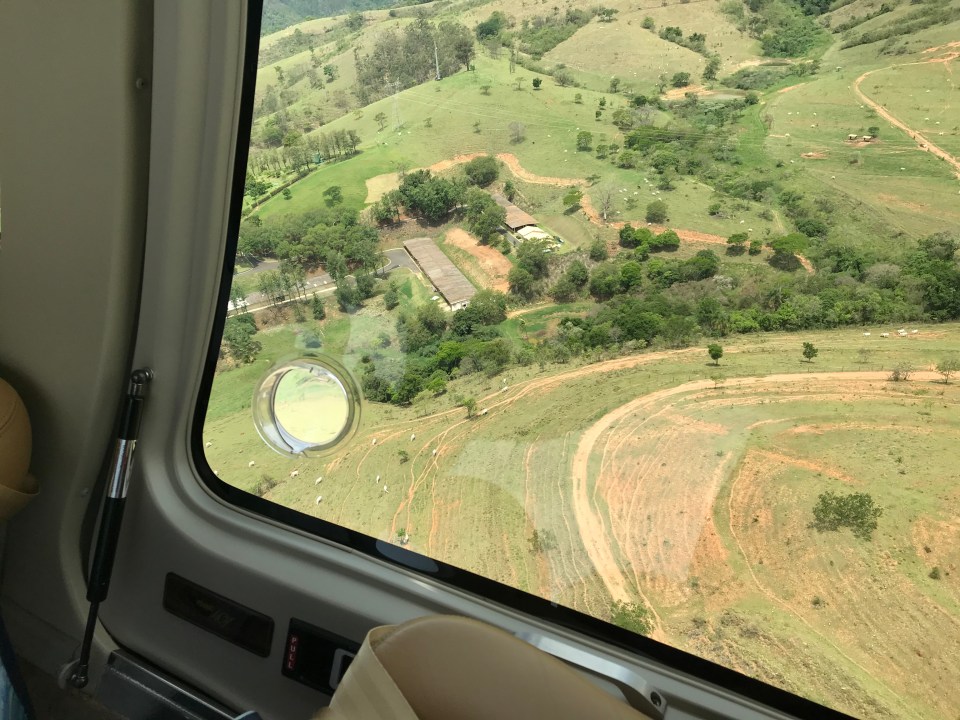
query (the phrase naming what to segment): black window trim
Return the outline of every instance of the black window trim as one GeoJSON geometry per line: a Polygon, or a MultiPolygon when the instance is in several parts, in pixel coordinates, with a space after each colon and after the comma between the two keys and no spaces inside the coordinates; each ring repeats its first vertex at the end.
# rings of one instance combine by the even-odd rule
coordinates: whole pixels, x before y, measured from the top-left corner
{"type": "Polygon", "coordinates": [[[218,298],[219,310],[214,320],[190,434],[192,457],[201,479],[216,496],[227,503],[398,567],[415,572],[448,585],[618,648],[753,701],[804,720],[851,720],[851,716],[695,655],[647,637],[641,636],[591,616],[433,558],[393,545],[384,554],[380,541],[367,535],[268,501],[228,484],[215,475],[206,460],[202,433],[226,318],[240,225],[253,114],[263,0],[247,0],[247,24],[244,51],[242,87],[225,256],[218,298]]]}

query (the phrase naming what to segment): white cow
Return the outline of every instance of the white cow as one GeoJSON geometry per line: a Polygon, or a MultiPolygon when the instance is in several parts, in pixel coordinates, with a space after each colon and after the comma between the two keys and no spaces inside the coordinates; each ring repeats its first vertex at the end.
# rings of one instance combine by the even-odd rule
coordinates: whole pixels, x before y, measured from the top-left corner
{"type": "Polygon", "coordinates": [[[315,485],[319,484],[322,482],[323,478],[322,475],[315,480],[315,485]]]}
{"type": "Polygon", "coordinates": [[[291,479],[299,476],[299,470],[295,470],[290,472],[289,476],[291,479]]]}
{"type": "Polygon", "coordinates": [[[316,499],[315,504],[319,505],[322,501],[323,500],[323,496],[322,495],[318,495],[316,499]]]}
{"type": "Polygon", "coordinates": [[[868,337],[872,335],[871,334],[870,332],[864,332],[863,335],[864,337],[868,337]]]}
{"type": "Polygon", "coordinates": [[[437,453],[437,449],[433,449],[432,452],[432,456],[436,456],[437,453]]]}
{"type": "Polygon", "coordinates": [[[889,337],[889,333],[882,333],[881,332],[880,337],[884,338],[888,338],[889,337]]]}
{"type": "Polygon", "coordinates": [[[381,477],[382,476],[378,475],[376,477],[376,482],[379,483],[381,479],[381,477]]]}
{"type": "Polygon", "coordinates": [[[377,442],[377,440],[378,439],[374,438],[372,440],[372,445],[374,445],[375,446],[377,442]]]}
{"type": "Polygon", "coordinates": [[[252,468],[256,464],[254,460],[252,460],[248,462],[248,467],[252,468]]]}
{"type": "Polygon", "coordinates": [[[386,484],[384,485],[383,486],[383,493],[388,493],[388,488],[386,484]]]}
{"type": "Polygon", "coordinates": [[[416,439],[416,435],[412,433],[410,437],[410,441],[414,441],[416,439]]]}
{"type": "Polygon", "coordinates": [[[212,446],[212,442],[211,441],[207,441],[205,444],[205,448],[209,448],[212,446]]]}

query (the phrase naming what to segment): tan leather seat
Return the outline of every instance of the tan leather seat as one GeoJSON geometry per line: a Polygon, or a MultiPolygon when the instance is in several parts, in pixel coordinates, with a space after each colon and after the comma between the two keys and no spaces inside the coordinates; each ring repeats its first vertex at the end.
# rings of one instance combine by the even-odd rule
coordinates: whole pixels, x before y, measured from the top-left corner
{"type": "Polygon", "coordinates": [[[611,696],[560,661],[501,630],[470,619],[452,616],[429,616],[395,626],[387,626],[371,630],[335,694],[330,706],[317,717],[327,720],[536,720],[571,720],[576,719],[643,720],[647,717],[611,696]]]}
{"type": "Polygon", "coordinates": [[[5,520],[22,508],[37,492],[37,483],[28,472],[32,447],[30,422],[26,409],[20,397],[8,383],[0,378],[0,520],[5,520]]]}

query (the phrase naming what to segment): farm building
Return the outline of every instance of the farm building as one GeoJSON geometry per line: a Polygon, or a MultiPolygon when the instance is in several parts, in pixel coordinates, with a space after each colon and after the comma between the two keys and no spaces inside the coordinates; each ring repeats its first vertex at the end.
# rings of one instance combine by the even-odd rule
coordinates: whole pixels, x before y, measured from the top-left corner
{"type": "Polygon", "coordinates": [[[516,234],[523,240],[553,240],[552,236],[537,226],[526,226],[518,230],[516,234]]]}
{"type": "Polygon", "coordinates": [[[448,304],[451,310],[457,310],[466,307],[476,291],[473,285],[439,248],[431,238],[416,238],[404,242],[404,246],[448,304]]]}
{"type": "Polygon", "coordinates": [[[521,228],[529,226],[534,226],[538,223],[533,217],[509,201],[503,195],[496,193],[491,193],[492,199],[506,211],[506,217],[505,224],[510,230],[515,232],[521,228]]]}

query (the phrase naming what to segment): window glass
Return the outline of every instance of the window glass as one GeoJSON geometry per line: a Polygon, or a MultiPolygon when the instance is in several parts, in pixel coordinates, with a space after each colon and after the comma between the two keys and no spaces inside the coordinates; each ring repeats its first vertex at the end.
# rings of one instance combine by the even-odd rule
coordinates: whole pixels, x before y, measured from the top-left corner
{"type": "Polygon", "coordinates": [[[960,644],[960,335],[960,239],[960,4],[955,0],[733,0],[668,3],[514,3],[456,0],[409,6],[343,0],[326,4],[330,17],[306,18],[294,3],[267,5],[257,75],[254,117],[233,283],[203,431],[205,458],[220,481],[275,504],[414,551],[634,631],[826,706],[863,718],[942,718],[959,712],[960,644]],[[272,401],[281,409],[277,428],[256,430],[272,401]],[[306,357],[293,374],[276,373],[280,362],[306,357]]]}

